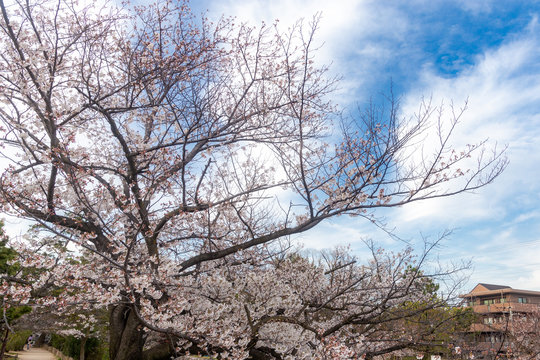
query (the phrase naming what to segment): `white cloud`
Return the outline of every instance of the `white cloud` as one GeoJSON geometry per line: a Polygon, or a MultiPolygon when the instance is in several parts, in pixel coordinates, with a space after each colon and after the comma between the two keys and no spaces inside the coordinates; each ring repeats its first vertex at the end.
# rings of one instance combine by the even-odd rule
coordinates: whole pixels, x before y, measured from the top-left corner
{"type": "Polygon", "coordinates": [[[533,240],[526,242],[517,242],[510,235],[504,243],[500,242],[492,244],[492,246],[485,249],[474,258],[475,270],[470,283],[486,282],[507,285],[515,288],[524,289],[540,289],[540,272],[538,269],[540,263],[537,256],[540,243],[540,239],[533,240]]]}
{"type": "Polygon", "coordinates": [[[475,14],[477,13],[484,12],[488,13],[491,11],[492,7],[492,1],[494,0],[457,0],[458,3],[462,8],[475,14]]]}
{"type": "Polygon", "coordinates": [[[478,282],[498,283],[525,289],[540,289],[540,275],[538,257],[540,241],[536,235],[540,229],[537,220],[540,203],[540,124],[540,34],[535,18],[525,33],[478,57],[475,64],[455,78],[449,79],[438,76],[430,67],[426,67],[418,87],[405,98],[405,111],[412,111],[423,94],[432,95],[436,103],[440,99],[452,99],[457,103],[469,97],[469,106],[455,140],[456,145],[472,143],[488,137],[492,143],[509,144],[507,153],[510,163],[505,172],[492,184],[472,194],[468,194],[407,206],[396,212],[393,218],[403,229],[439,228],[443,226],[460,228],[465,227],[465,231],[457,231],[451,241],[455,245],[450,253],[455,257],[472,257],[475,265],[475,270],[469,283],[471,287],[478,282]]]}
{"type": "Polygon", "coordinates": [[[488,138],[491,144],[508,144],[509,148],[507,152],[510,164],[505,172],[491,185],[472,196],[468,194],[456,197],[407,206],[400,211],[398,217],[405,221],[426,220],[459,223],[481,220],[489,217],[498,218],[507,214],[507,201],[520,196],[525,196],[533,190],[540,190],[537,180],[540,176],[540,144],[537,140],[540,136],[540,60],[540,40],[535,32],[530,31],[520,39],[505,44],[496,50],[488,52],[477,59],[477,63],[458,77],[450,79],[440,77],[428,67],[424,72],[418,87],[406,96],[404,103],[404,109],[407,114],[414,111],[422,94],[432,95],[435,104],[444,99],[452,99],[457,105],[469,98],[469,105],[462,122],[454,138],[454,144],[458,147],[488,138]]]}
{"type": "Polygon", "coordinates": [[[406,15],[396,7],[373,0],[341,0],[330,2],[323,0],[277,0],[273,1],[255,0],[211,0],[208,5],[212,17],[217,18],[223,15],[237,17],[238,21],[257,26],[263,21],[270,24],[279,19],[279,26],[282,32],[302,18],[308,21],[317,14],[321,14],[321,18],[316,36],[317,43],[323,45],[318,52],[316,60],[321,64],[330,65],[332,74],[343,77],[336,98],[343,105],[349,105],[357,100],[360,92],[365,91],[368,82],[373,80],[373,74],[389,59],[397,55],[394,43],[405,40],[410,24],[406,15]]]}
{"type": "Polygon", "coordinates": [[[530,212],[529,212],[521,214],[517,217],[514,220],[515,223],[518,223],[540,218],[540,211],[532,211],[530,212]]]}

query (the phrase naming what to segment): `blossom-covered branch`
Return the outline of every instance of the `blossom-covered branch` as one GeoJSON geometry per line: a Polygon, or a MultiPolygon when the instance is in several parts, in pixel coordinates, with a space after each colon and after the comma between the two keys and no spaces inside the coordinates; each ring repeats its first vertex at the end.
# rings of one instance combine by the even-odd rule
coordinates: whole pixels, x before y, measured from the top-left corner
{"type": "MultiPolygon", "coordinates": [[[[224,18],[216,23],[194,17],[185,3],[172,1],[131,10],[110,4],[83,6],[74,0],[12,1],[0,0],[0,112],[2,156],[7,165],[0,177],[1,210],[39,223],[39,240],[52,236],[65,248],[74,247],[83,258],[71,262],[61,253],[33,287],[52,282],[57,286],[74,288],[74,292],[65,292],[66,303],[95,302],[111,307],[111,360],[141,359],[145,329],[167,333],[182,339],[198,339],[197,350],[232,351],[236,356],[267,347],[273,355],[287,351],[271,341],[284,327],[292,327],[315,350],[328,336],[341,335],[352,325],[362,325],[363,317],[348,307],[359,306],[360,298],[347,300],[363,280],[363,272],[349,274],[353,282],[328,290],[336,299],[318,298],[306,288],[276,287],[284,314],[253,310],[249,298],[256,293],[253,288],[273,287],[269,279],[281,275],[281,267],[267,268],[277,242],[313,228],[326,219],[342,215],[359,215],[373,221],[377,209],[474,190],[496,179],[507,164],[502,152],[484,150],[484,142],[461,149],[450,148],[450,139],[461,117],[458,111],[445,123],[428,102],[410,119],[402,117],[394,101],[388,114],[370,108],[356,119],[339,119],[337,107],[328,100],[337,83],[315,61],[318,17],[283,32],[276,26],[263,25],[256,29],[224,18]],[[228,299],[242,277],[252,278],[236,296],[247,300],[232,304],[228,299]],[[434,148],[417,149],[432,128],[439,139],[434,148]],[[323,310],[343,312],[325,325],[314,324],[314,318],[324,319],[323,310]],[[210,314],[219,329],[210,329],[204,314],[210,314]],[[334,136],[342,123],[339,139],[334,136]]],[[[359,267],[355,264],[334,270],[288,261],[289,270],[307,281],[320,281],[328,286],[325,279],[359,267]]],[[[401,290],[396,289],[369,298],[373,319],[389,308],[401,290]]],[[[23,258],[36,251],[33,245],[17,249],[23,258]]],[[[403,266],[389,262],[387,268],[403,266]]]]}

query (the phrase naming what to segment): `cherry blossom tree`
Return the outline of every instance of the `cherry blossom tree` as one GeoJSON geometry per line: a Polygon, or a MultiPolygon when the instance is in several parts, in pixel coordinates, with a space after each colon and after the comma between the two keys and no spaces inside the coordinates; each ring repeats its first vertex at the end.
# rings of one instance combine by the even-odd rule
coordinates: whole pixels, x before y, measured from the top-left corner
{"type": "Polygon", "coordinates": [[[504,336],[507,343],[506,351],[511,353],[509,354],[518,359],[525,359],[529,360],[536,359],[540,359],[540,307],[536,304],[531,304],[531,311],[526,313],[516,313],[510,321],[508,328],[504,336]]]}
{"type": "Polygon", "coordinates": [[[107,4],[84,7],[74,0],[0,1],[0,109],[2,156],[6,166],[0,178],[2,211],[36,222],[39,234],[19,243],[17,250],[23,264],[44,269],[32,279],[2,280],[2,290],[13,299],[28,300],[48,289],[63,289],[61,298],[41,296],[40,305],[89,307],[96,304],[110,309],[110,358],[116,360],[169,358],[174,351],[208,352],[224,357],[324,358],[345,351],[364,352],[360,328],[368,315],[374,323],[400,299],[416,299],[423,277],[402,267],[413,263],[408,252],[392,258],[377,252],[371,265],[324,266],[292,256],[283,248],[291,236],[308,231],[327,219],[342,215],[360,216],[378,224],[375,210],[475,190],[493,181],[507,165],[502,152],[486,150],[484,141],[461,149],[451,148],[451,138],[463,110],[452,111],[448,119],[427,101],[411,118],[402,118],[396,103],[391,101],[386,112],[371,108],[357,119],[340,121],[338,108],[328,100],[337,83],[315,64],[317,18],[309,23],[300,22],[286,32],[265,24],[256,29],[224,19],[216,23],[194,17],[185,3],[170,2],[132,10],[107,4]],[[150,331],[166,340],[149,349],[145,344],[150,331]],[[426,134],[436,141],[422,147],[426,134]]]}
{"type": "MultiPolygon", "coordinates": [[[[6,292],[4,291],[0,291],[0,300],[1,304],[0,309],[0,360],[3,360],[10,334],[10,333],[14,332],[14,323],[22,316],[31,311],[31,308],[23,304],[23,306],[17,306],[19,303],[11,301],[6,295],[6,292]]],[[[15,274],[20,270],[18,264],[11,264],[12,261],[18,257],[15,251],[7,245],[8,241],[8,237],[4,231],[4,222],[0,220],[0,276],[3,278],[16,280],[15,274]]],[[[0,287],[1,290],[4,288],[0,287]]]]}

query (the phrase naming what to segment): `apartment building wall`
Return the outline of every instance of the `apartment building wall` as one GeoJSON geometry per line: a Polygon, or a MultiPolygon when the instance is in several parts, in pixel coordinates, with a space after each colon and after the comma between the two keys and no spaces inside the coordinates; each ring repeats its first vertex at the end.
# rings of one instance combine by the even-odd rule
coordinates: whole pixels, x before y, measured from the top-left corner
{"type": "Polygon", "coordinates": [[[476,357],[485,358],[494,353],[505,354],[508,345],[506,334],[511,331],[513,319],[517,316],[525,316],[536,309],[540,306],[540,292],[536,291],[513,289],[508,286],[485,284],[479,284],[469,293],[461,296],[463,299],[463,305],[471,307],[477,315],[477,321],[471,325],[468,336],[471,353],[475,353],[476,357]]]}

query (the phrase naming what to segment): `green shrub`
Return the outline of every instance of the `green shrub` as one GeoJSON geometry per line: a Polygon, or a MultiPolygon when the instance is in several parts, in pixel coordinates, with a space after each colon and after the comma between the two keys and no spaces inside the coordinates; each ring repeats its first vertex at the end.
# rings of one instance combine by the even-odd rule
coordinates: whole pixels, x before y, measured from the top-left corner
{"type": "Polygon", "coordinates": [[[80,339],[76,338],[72,336],[68,336],[64,344],[64,348],[62,349],[62,353],[73,358],[73,359],[77,360],[79,359],[80,349],[80,339]]]}
{"type": "Polygon", "coordinates": [[[108,353],[108,347],[100,339],[96,338],[89,338],[86,343],[85,347],[86,357],[87,360],[109,360],[108,353]]]}
{"type": "MultiPolygon", "coordinates": [[[[64,336],[53,334],[51,337],[50,345],[55,348],[61,351],[64,355],[72,357],[75,360],[79,360],[81,339],[71,336],[64,336]]],[[[97,338],[88,338],[85,347],[85,358],[88,360],[108,360],[108,349],[104,343],[97,338]]]]}
{"type": "Polygon", "coordinates": [[[13,334],[10,334],[6,348],[7,351],[19,351],[23,350],[25,344],[26,344],[27,340],[32,333],[32,331],[28,330],[24,330],[26,331],[18,331],[13,334]]]}
{"type": "Polygon", "coordinates": [[[52,334],[51,337],[50,346],[51,346],[61,351],[62,351],[63,346],[65,341],[65,337],[56,334],[52,334]]]}
{"type": "Polygon", "coordinates": [[[72,336],[62,336],[54,333],[51,337],[50,345],[55,348],[62,352],[64,355],[72,357],[76,360],[79,358],[80,344],[80,340],[72,336]]]}

